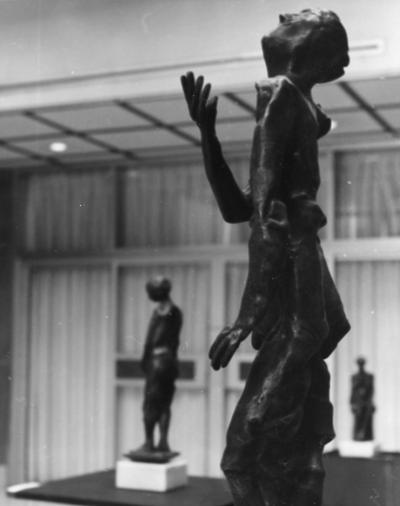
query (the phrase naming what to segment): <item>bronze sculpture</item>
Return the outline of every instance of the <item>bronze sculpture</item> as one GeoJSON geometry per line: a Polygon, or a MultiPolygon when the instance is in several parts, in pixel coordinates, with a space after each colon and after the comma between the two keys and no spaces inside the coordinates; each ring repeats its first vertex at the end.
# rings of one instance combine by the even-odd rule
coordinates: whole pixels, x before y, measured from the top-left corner
{"type": "Polygon", "coordinates": [[[166,462],[179,453],[170,451],[168,436],[171,414],[171,405],[175,390],[175,381],[178,376],[178,361],[177,354],[179,343],[179,336],[183,320],[181,311],[170,299],[171,281],[161,276],[150,280],[146,285],[147,292],[150,299],[158,304],[153,313],[149,325],[141,365],[145,375],[145,383],[143,409],[143,416],[145,432],[145,443],[138,449],[125,455],[133,460],[151,462],[166,462]],[[154,444],[154,431],[158,424],[160,435],[158,445],[154,444]]]}
{"type": "Polygon", "coordinates": [[[354,441],[373,441],[373,414],[375,410],[375,407],[373,403],[374,383],[374,379],[373,375],[365,371],[365,358],[359,357],[356,362],[358,366],[358,372],[351,377],[351,399],[350,397],[351,408],[354,416],[353,437],[354,441]]]}
{"type": "Polygon", "coordinates": [[[317,139],[329,132],[331,121],[312,100],[311,89],[317,83],[329,82],[342,76],[349,62],[347,35],[338,17],[334,12],[308,9],[296,14],[280,15],[280,25],[261,41],[269,78],[266,84],[257,86],[256,123],[251,154],[249,187],[243,192],[238,186],[224,158],[216,133],[217,97],[209,98],[211,86],[189,71],[181,80],[190,115],[200,129],[204,162],[207,176],[224,219],[232,223],[250,221],[251,230],[249,245],[249,272],[238,317],[233,325],[222,330],[211,347],[209,355],[214,369],[226,366],[242,341],[251,333],[253,345],[258,351],[228,430],[226,447],[221,465],[229,483],[236,506],[317,506],[321,504],[324,472],[322,464],[322,447],[334,437],[331,405],[329,401],[329,375],[324,360],[350,328],[339,296],[326,264],[317,233],[327,220],[315,200],[320,182],[317,139]]]}

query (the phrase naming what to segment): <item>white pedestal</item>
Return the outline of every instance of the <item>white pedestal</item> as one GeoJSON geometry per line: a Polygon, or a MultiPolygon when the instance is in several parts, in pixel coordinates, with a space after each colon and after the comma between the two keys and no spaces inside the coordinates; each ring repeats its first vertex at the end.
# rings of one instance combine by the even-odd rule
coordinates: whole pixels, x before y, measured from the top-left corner
{"type": "Polygon", "coordinates": [[[343,441],[338,443],[339,454],[344,457],[350,457],[371,458],[376,455],[379,449],[379,445],[374,441],[343,441]]]}
{"type": "Polygon", "coordinates": [[[187,484],[187,466],[186,461],[178,457],[165,464],[137,462],[129,460],[121,460],[117,462],[116,469],[116,488],[124,488],[162,492],[183,486],[187,484]]]}

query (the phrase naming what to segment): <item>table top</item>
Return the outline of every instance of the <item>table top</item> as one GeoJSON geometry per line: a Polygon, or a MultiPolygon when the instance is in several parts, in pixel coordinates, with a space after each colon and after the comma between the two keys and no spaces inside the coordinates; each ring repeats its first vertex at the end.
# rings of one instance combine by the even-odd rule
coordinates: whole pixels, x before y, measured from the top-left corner
{"type": "Polygon", "coordinates": [[[51,481],[37,487],[16,492],[13,496],[17,498],[21,498],[70,504],[88,506],[201,506],[232,506],[232,498],[225,480],[216,478],[196,477],[189,477],[189,481],[187,486],[165,492],[152,492],[115,488],[115,469],[102,471],[60,480],[51,481]]]}

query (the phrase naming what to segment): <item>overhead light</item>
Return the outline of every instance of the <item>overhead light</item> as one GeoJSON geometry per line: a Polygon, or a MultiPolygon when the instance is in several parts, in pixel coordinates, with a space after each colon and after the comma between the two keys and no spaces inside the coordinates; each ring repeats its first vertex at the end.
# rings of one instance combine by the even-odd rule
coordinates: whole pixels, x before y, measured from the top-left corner
{"type": "Polygon", "coordinates": [[[59,153],[65,152],[67,149],[67,144],[63,142],[57,141],[52,143],[51,143],[49,147],[52,152],[59,153]]]}
{"type": "Polygon", "coordinates": [[[383,39],[372,39],[374,40],[355,41],[350,43],[349,49],[351,56],[367,56],[379,54],[383,52],[385,47],[383,39]]]}

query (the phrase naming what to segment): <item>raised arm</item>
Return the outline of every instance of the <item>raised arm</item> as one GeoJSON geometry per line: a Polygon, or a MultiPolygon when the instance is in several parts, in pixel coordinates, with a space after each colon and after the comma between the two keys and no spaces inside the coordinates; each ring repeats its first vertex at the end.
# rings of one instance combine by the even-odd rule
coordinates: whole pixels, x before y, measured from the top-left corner
{"type": "Polygon", "coordinates": [[[211,86],[208,82],[205,86],[203,75],[195,78],[193,72],[189,72],[181,78],[182,86],[191,117],[200,129],[203,156],[206,174],[224,220],[230,223],[235,223],[248,221],[252,214],[251,202],[248,195],[240,189],[235,180],[231,171],[224,158],[219,140],[216,135],[215,126],[217,110],[217,97],[209,98],[211,86]]]}

